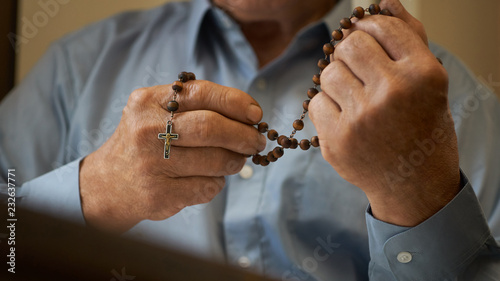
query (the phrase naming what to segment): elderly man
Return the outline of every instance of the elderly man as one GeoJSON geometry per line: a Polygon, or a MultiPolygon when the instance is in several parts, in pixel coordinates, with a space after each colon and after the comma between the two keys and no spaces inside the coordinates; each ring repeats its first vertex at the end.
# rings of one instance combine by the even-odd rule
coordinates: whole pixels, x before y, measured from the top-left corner
{"type": "Polygon", "coordinates": [[[331,62],[321,74],[321,90],[309,103],[310,119],[295,137],[308,139],[317,133],[321,149],[287,150],[282,158],[266,167],[254,166],[249,156],[274,147],[254,126],[262,120],[283,134],[288,134],[300,113],[318,59],[324,57],[322,45],[330,41],[340,19],[351,15],[350,1],[319,0],[309,1],[287,0],[194,0],[188,3],[174,3],[149,11],[123,14],[93,25],[57,41],[29,75],[1,105],[0,153],[3,181],[7,182],[7,168],[14,168],[23,183],[17,194],[25,207],[182,250],[203,257],[217,259],[284,280],[484,280],[498,272],[498,246],[494,239],[500,235],[499,187],[500,144],[500,107],[492,92],[476,81],[460,63],[440,47],[428,43],[422,25],[395,0],[383,0],[380,5],[395,16],[375,15],[356,20],[332,55],[331,62]],[[183,69],[194,72],[198,80],[185,82],[175,98],[178,108],[167,106],[175,97],[171,83],[183,69]]]}

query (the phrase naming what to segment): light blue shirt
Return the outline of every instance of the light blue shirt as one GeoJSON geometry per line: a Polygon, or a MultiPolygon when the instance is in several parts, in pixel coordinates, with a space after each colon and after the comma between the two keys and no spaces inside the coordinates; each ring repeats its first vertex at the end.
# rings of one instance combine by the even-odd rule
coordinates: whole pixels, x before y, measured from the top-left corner
{"type": "MultiPolygon", "coordinates": [[[[413,228],[399,227],[376,220],[367,210],[368,202],[363,192],[340,177],[322,157],[319,149],[287,151],[281,160],[265,168],[248,163],[251,176],[228,176],[226,188],[210,203],[186,208],[164,222],[143,221],[124,235],[175,248],[199,256],[246,267],[254,271],[284,280],[499,280],[500,270],[497,241],[500,237],[500,106],[493,92],[481,83],[456,59],[440,47],[431,44],[432,51],[443,60],[450,76],[449,98],[459,141],[461,168],[468,177],[463,176],[463,189],[447,206],[423,223],[413,228]]],[[[316,61],[323,56],[321,46],[330,39],[330,32],[338,26],[338,20],[350,14],[350,1],[343,1],[321,21],[303,29],[278,59],[260,70],[255,54],[236,23],[222,11],[211,6],[208,0],[194,0],[194,3],[173,3],[148,11],[125,13],[87,27],[54,43],[22,83],[16,87],[2,103],[0,109],[0,188],[5,194],[8,168],[15,168],[19,196],[23,206],[84,224],[79,195],[79,164],[81,159],[101,146],[115,130],[129,95],[134,89],[173,82],[180,71],[193,71],[198,78],[241,89],[254,97],[263,108],[265,121],[280,132],[290,133],[292,123],[300,114],[307,89],[312,86],[311,77],[317,70],[316,61]]],[[[304,131],[297,135],[299,139],[315,135],[314,127],[308,119],[304,131]]]]}

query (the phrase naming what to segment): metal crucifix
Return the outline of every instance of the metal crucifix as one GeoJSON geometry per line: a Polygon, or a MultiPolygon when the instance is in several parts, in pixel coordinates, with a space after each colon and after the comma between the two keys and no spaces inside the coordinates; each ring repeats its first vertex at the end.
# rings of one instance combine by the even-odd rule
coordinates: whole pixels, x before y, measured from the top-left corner
{"type": "Polygon", "coordinates": [[[170,158],[170,154],[171,140],[176,140],[180,137],[179,136],[178,134],[173,134],[172,131],[172,123],[173,122],[169,121],[166,126],[166,133],[161,133],[158,135],[158,139],[162,139],[165,141],[164,148],[164,159],[168,159],[170,158]]]}

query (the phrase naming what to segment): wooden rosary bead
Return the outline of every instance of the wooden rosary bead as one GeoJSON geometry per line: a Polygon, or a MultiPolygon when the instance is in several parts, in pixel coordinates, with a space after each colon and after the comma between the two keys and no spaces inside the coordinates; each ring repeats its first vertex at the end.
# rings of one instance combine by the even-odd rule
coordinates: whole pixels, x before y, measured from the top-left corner
{"type": "Polygon", "coordinates": [[[340,30],[334,30],[332,33],[332,37],[335,41],[339,41],[343,39],[343,32],[340,30]]]}
{"type": "Polygon", "coordinates": [[[312,80],[315,85],[319,85],[321,84],[320,79],[320,74],[315,74],[312,79],[312,80]]]}
{"type": "Polygon", "coordinates": [[[392,16],[392,14],[388,9],[384,9],[382,10],[381,10],[379,14],[387,16],[392,16]]]}
{"type": "Polygon", "coordinates": [[[172,86],[172,89],[177,92],[181,92],[183,89],[183,83],[179,81],[175,81],[172,86]]]}
{"type": "Polygon", "coordinates": [[[275,147],[272,152],[273,152],[274,157],[278,159],[282,157],[284,155],[284,151],[282,147],[275,147]]]}
{"type": "Polygon", "coordinates": [[[302,130],[304,127],[304,122],[302,120],[298,119],[293,122],[293,128],[298,131],[302,130]]]}
{"type": "Polygon", "coordinates": [[[290,149],[296,149],[298,146],[298,140],[294,138],[290,138],[290,139],[292,143],[292,146],[291,144],[290,149]]]}
{"type": "Polygon", "coordinates": [[[274,157],[273,153],[271,150],[267,155],[267,160],[270,162],[275,162],[279,159],[275,157],[274,157]]]}
{"type": "Polygon", "coordinates": [[[194,73],[190,72],[187,73],[188,79],[189,80],[196,80],[196,77],[194,73]]]}
{"type": "Polygon", "coordinates": [[[319,91],[315,88],[310,88],[307,93],[307,95],[309,99],[313,99],[315,95],[317,95],[319,91]]]}
{"type": "Polygon", "coordinates": [[[260,163],[260,159],[261,155],[259,154],[257,154],[252,157],[252,161],[255,165],[259,165],[260,163]]]}
{"type": "Polygon", "coordinates": [[[329,61],[323,58],[319,60],[317,66],[318,64],[318,67],[322,70],[323,70],[329,65],[329,61]]]}
{"type": "Polygon", "coordinates": [[[179,107],[179,103],[176,101],[170,101],[167,105],[167,110],[171,112],[175,112],[177,111],[179,107]]]}
{"type": "Polygon", "coordinates": [[[267,123],[266,122],[262,122],[258,124],[258,131],[261,133],[266,133],[269,127],[267,123]]]}
{"type": "Polygon", "coordinates": [[[310,148],[311,144],[309,140],[305,139],[301,140],[300,144],[300,148],[303,150],[308,150],[310,148]]]}
{"type": "Polygon", "coordinates": [[[377,4],[371,4],[368,9],[370,14],[373,15],[375,15],[379,14],[381,10],[379,5],[377,4]]]}
{"type": "Polygon", "coordinates": [[[313,136],[311,139],[311,145],[314,147],[319,147],[320,145],[318,136],[313,136]]]}
{"type": "Polygon", "coordinates": [[[343,18],[340,22],[340,27],[344,29],[348,29],[352,27],[352,23],[350,19],[348,18],[343,18]]]}
{"type": "Polygon", "coordinates": [[[334,46],[330,43],[325,43],[323,47],[323,51],[326,56],[329,56],[334,53],[334,46]]]}
{"type": "Polygon", "coordinates": [[[259,163],[261,166],[265,166],[264,167],[269,165],[270,163],[270,162],[267,158],[266,156],[260,156],[259,159],[260,161],[259,163]]]}
{"type": "Polygon", "coordinates": [[[303,109],[306,111],[310,110],[308,108],[310,101],[311,100],[305,100],[303,103],[303,109]]]}
{"type": "Polygon", "coordinates": [[[280,135],[277,140],[277,143],[280,145],[282,145],[282,141],[286,138],[288,138],[284,135],[280,135]]]}
{"type": "Polygon", "coordinates": [[[291,140],[287,137],[286,137],[282,139],[280,143],[279,141],[279,143],[282,147],[286,149],[290,148],[291,144],[291,140]]]}
{"type": "Polygon", "coordinates": [[[277,139],[279,135],[277,131],[273,129],[273,130],[268,131],[268,134],[267,135],[269,140],[273,141],[277,140],[277,139]]]}
{"type": "Polygon", "coordinates": [[[188,78],[188,73],[186,72],[182,72],[180,73],[179,73],[178,77],[179,81],[184,83],[190,80],[188,78]]]}
{"type": "Polygon", "coordinates": [[[356,7],[353,12],[353,16],[354,16],[359,19],[362,19],[363,18],[365,14],[365,10],[361,7],[356,7]]]}

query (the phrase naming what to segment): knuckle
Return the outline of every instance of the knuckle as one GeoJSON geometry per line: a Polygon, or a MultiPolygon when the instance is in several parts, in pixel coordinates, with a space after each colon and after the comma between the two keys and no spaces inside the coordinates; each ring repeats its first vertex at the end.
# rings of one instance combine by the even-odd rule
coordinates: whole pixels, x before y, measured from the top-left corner
{"type": "Polygon", "coordinates": [[[128,103],[127,104],[132,106],[136,105],[140,105],[144,103],[148,99],[150,92],[149,88],[143,87],[144,88],[140,88],[133,91],[129,97],[128,103]]]}
{"type": "Polygon", "coordinates": [[[368,35],[365,31],[359,30],[354,30],[340,43],[336,47],[334,55],[335,58],[341,58],[355,55],[363,48],[364,44],[370,35],[368,35]]]}
{"type": "Polygon", "coordinates": [[[220,119],[220,116],[214,112],[210,111],[199,111],[194,118],[195,123],[197,128],[194,133],[195,137],[198,141],[202,141],[208,143],[213,142],[215,137],[219,134],[213,132],[217,130],[220,119]]]}

